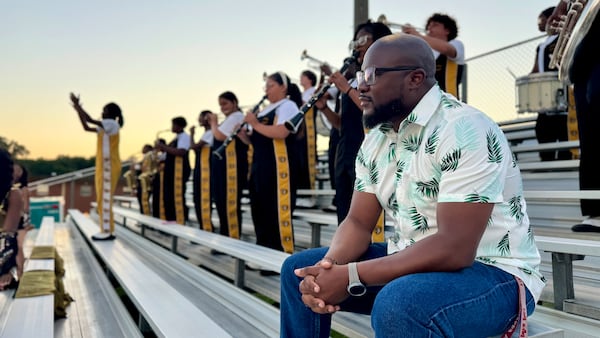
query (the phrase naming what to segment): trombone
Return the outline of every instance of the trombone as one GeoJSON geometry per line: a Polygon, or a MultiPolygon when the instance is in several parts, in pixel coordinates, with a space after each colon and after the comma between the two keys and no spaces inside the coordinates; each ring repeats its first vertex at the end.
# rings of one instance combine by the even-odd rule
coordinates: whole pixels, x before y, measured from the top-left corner
{"type": "MultiPolygon", "coordinates": [[[[377,21],[386,25],[390,28],[401,29],[401,30],[405,28],[406,27],[411,27],[411,25],[409,24],[401,24],[397,23],[389,22],[384,14],[382,14],[378,17],[377,21]]],[[[426,33],[426,29],[418,27],[414,27],[417,31],[424,34],[426,33]]]]}
{"type": "Polygon", "coordinates": [[[303,51],[301,55],[301,61],[308,59],[308,65],[309,67],[318,71],[321,72],[323,71],[322,67],[327,67],[331,70],[331,74],[332,73],[337,71],[337,69],[333,68],[327,63],[313,57],[308,54],[306,49],[303,51]]]}

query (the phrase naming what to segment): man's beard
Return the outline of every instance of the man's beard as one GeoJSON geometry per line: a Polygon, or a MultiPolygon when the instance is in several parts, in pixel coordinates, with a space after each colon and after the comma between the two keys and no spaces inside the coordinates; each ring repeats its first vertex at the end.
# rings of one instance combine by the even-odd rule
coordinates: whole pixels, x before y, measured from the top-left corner
{"type": "Polygon", "coordinates": [[[367,129],[371,129],[382,123],[387,122],[391,122],[394,120],[403,119],[406,115],[403,103],[400,99],[396,99],[384,105],[379,106],[375,107],[372,113],[363,115],[363,124],[367,129]]]}

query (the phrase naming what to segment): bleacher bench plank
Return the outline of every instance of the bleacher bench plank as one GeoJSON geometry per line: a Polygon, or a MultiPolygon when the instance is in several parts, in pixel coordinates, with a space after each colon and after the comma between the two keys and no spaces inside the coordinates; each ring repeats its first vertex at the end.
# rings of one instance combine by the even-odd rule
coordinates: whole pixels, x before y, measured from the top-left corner
{"type": "MultiPolygon", "coordinates": [[[[14,299],[10,305],[0,337],[54,337],[54,295],[39,296],[14,299]],[[35,320],[25,320],[28,318],[35,318],[35,320]]],[[[44,216],[42,220],[34,246],[54,246],[54,218],[50,216],[44,216]]],[[[54,271],[54,259],[29,259],[24,267],[24,271],[43,270],[54,271]]]]}
{"type": "MultiPolygon", "coordinates": [[[[92,245],[133,302],[149,325],[157,335],[167,337],[189,337],[194,336],[201,332],[207,336],[214,337],[231,337],[228,333],[182,295],[174,289],[151,269],[137,259],[134,253],[119,240],[113,241],[93,241],[92,245]],[[160,292],[160,297],[155,296],[160,292]]],[[[78,227],[88,238],[99,230],[97,224],[77,210],[70,209],[69,213],[78,227]]]]}
{"type": "Polygon", "coordinates": [[[66,273],[63,281],[65,290],[75,299],[67,309],[67,319],[55,321],[55,338],[76,338],[99,337],[124,338],[139,338],[144,337],[111,283],[94,254],[69,216],[65,223],[56,223],[55,236],[56,246],[63,260],[66,273]]]}

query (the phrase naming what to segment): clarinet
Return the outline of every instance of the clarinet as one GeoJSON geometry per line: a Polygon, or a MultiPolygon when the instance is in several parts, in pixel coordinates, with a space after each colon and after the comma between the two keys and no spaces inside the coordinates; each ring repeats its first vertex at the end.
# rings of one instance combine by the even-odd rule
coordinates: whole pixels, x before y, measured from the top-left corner
{"type": "MultiPolygon", "coordinates": [[[[217,157],[219,159],[223,159],[222,154],[228,145],[235,137],[247,124],[247,122],[244,122],[226,138],[221,146],[217,149],[213,151],[213,155],[217,157]]],[[[263,102],[268,98],[265,94],[258,103],[253,107],[252,112],[253,114],[257,114],[259,109],[263,102]]]]}
{"type": "MultiPolygon", "coordinates": [[[[301,107],[299,112],[295,116],[288,120],[284,123],[286,128],[292,133],[297,133],[300,126],[304,118],[304,114],[324,95],[331,86],[331,83],[327,83],[316,93],[301,107]]],[[[346,59],[340,71],[342,73],[353,63],[357,61],[358,53],[356,50],[350,57],[346,59]]]]}

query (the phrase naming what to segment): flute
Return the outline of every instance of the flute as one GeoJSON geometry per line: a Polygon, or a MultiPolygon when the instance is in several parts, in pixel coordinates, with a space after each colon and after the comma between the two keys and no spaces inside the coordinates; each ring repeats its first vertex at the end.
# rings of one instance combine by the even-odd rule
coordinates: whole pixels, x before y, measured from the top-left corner
{"type": "MultiPolygon", "coordinates": [[[[223,159],[222,154],[228,145],[235,137],[247,124],[247,122],[244,122],[225,139],[221,146],[217,149],[213,151],[213,155],[214,155],[219,159],[223,159]]],[[[258,103],[253,107],[252,112],[253,114],[257,114],[259,109],[263,102],[268,98],[265,94],[258,103]]]]}

